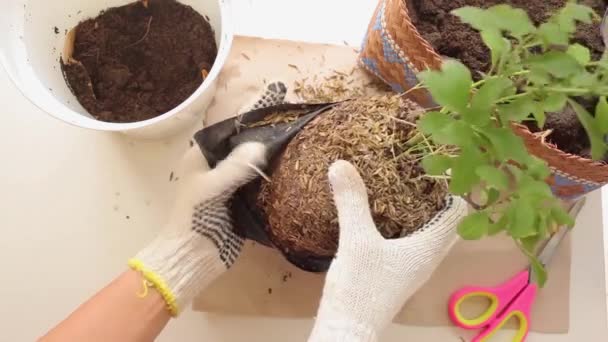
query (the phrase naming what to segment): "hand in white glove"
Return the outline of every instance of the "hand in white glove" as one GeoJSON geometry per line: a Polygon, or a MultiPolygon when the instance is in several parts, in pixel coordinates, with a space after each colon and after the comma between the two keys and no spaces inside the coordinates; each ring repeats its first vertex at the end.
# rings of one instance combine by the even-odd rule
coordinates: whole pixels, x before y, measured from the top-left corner
{"type": "Polygon", "coordinates": [[[259,143],[248,143],[237,147],[227,158],[211,170],[198,147],[194,146],[185,155],[178,173],[180,177],[175,205],[171,213],[169,222],[156,239],[129,261],[129,266],[142,273],[147,282],[147,286],[155,287],[164,298],[172,315],[177,315],[200,291],[231,266],[239,255],[243,244],[243,239],[233,232],[228,203],[234,192],[257,176],[256,168],[261,168],[265,163],[265,147],[259,143]]]}
{"type": "Polygon", "coordinates": [[[391,240],[384,239],[377,230],[371,215],[365,186],[355,167],[344,161],[338,161],[332,165],[329,171],[329,178],[338,212],[340,229],[340,238],[337,254],[328,272],[316,322],[309,340],[316,342],[320,341],[335,342],[377,341],[380,333],[389,325],[404,303],[426,282],[457,239],[456,225],[466,212],[466,204],[462,199],[450,196],[446,200],[446,207],[417,232],[407,237],[391,240]]]}

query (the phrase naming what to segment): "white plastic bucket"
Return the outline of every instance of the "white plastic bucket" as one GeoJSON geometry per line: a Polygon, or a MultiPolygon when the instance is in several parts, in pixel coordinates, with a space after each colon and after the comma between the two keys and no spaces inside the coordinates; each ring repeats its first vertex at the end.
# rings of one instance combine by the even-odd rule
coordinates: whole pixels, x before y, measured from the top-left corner
{"type": "Polygon", "coordinates": [[[208,18],[215,32],[215,36],[218,47],[218,55],[213,66],[204,82],[192,95],[176,108],[157,117],[143,121],[130,123],[109,123],[94,119],[78,102],[67,86],[62,74],[59,61],[65,43],[66,33],[84,19],[96,16],[101,10],[134,2],[130,0],[99,0],[93,1],[71,0],[56,1],[40,0],[0,0],[0,61],[9,76],[23,94],[39,108],[58,119],[80,127],[98,130],[123,132],[143,138],[153,139],[166,137],[195,124],[197,120],[201,120],[215,93],[217,77],[227,58],[232,44],[233,34],[229,2],[222,0],[178,0],[184,4],[189,5],[208,18]]]}

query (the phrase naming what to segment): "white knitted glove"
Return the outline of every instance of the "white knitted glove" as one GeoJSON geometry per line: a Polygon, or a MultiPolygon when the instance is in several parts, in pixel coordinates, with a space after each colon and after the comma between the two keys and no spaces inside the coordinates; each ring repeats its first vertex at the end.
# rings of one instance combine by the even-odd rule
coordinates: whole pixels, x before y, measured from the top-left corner
{"type": "Polygon", "coordinates": [[[204,288],[232,265],[240,253],[244,241],[232,231],[232,223],[227,205],[234,192],[257,176],[255,168],[261,168],[265,162],[265,147],[259,143],[248,143],[237,147],[226,159],[210,170],[198,146],[193,146],[185,155],[178,173],[180,177],[175,205],[170,215],[169,222],[156,239],[128,262],[130,267],[141,272],[147,281],[146,286],[155,287],[164,298],[171,313],[175,316],[204,288]]]}
{"type": "Polygon", "coordinates": [[[366,188],[355,167],[344,161],[338,161],[330,167],[329,178],[338,212],[340,229],[340,238],[337,254],[328,272],[316,322],[309,340],[316,342],[320,341],[335,342],[377,341],[379,335],[391,322],[402,306],[430,277],[432,273],[457,239],[455,227],[466,211],[466,204],[462,199],[455,197],[447,197],[446,207],[416,233],[400,239],[388,240],[384,239],[377,230],[370,213],[366,188]]]}

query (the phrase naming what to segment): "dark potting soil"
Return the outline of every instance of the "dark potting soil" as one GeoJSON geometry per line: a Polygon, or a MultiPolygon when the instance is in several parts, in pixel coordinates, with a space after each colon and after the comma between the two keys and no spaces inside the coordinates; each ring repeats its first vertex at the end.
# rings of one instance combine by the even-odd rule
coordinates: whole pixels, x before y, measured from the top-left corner
{"type": "Polygon", "coordinates": [[[99,16],[82,22],[75,29],[76,35],[72,61],[61,61],[66,81],[83,107],[97,119],[110,122],[132,122],[150,119],[173,109],[190,96],[200,86],[215,60],[217,52],[213,29],[203,16],[190,7],[173,0],[149,0],[146,8],[140,1],[101,12],[99,16]]]}
{"type": "MultiPolygon", "coordinates": [[[[489,70],[491,65],[490,51],[485,47],[478,32],[468,25],[463,23],[455,16],[451,15],[450,11],[465,6],[475,6],[485,8],[504,3],[526,10],[533,22],[537,24],[544,22],[550,15],[563,6],[567,0],[406,0],[411,18],[417,29],[439,54],[460,60],[472,70],[474,78],[479,79],[479,72],[485,72],[489,70]]],[[[567,109],[559,113],[548,113],[544,130],[554,130],[546,139],[556,145],[563,151],[590,158],[590,143],[586,133],[572,109],[567,109]]],[[[575,41],[589,48],[594,59],[599,59],[604,51],[604,44],[597,24],[580,24],[575,35],[575,41]]],[[[608,1],[604,0],[580,0],[579,3],[590,6],[602,17],[608,1]]],[[[581,101],[592,113],[594,110],[594,101],[581,101]]],[[[538,127],[528,125],[531,130],[538,131],[538,127]]]]}
{"type": "MultiPolygon", "coordinates": [[[[547,137],[546,140],[556,145],[561,150],[565,152],[578,155],[587,158],[591,158],[590,142],[584,127],[581,125],[576,113],[569,105],[564,110],[558,113],[547,113],[545,125],[542,130],[553,130],[547,137]]],[[[590,113],[594,113],[598,99],[592,99],[576,98],[577,102],[587,109],[590,113]]],[[[529,121],[526,124],[531,131],[536,132],[541,131],[534,121],[529,121]]],[[[608,162],[608,155],[603,159],[608,162]]]]}
{"type": "MultiPolygon", "coordinates": [[[[459,59],[473,71],[479,77],[478,72],[487,72],[491,65],[490,51],[484,46],[478,31],[463,23],[455,16],[449,13],[455,9],[466,6],[473,6],[486,8],[499,4],[508,4],[526,10],[534,24],[542,23],[557,10],[564,6],[567,0],[442,0],[407,0],[408,7],[411,18],[417,29],[439,54],[459,59]]],[[[590,48],[594,58],[600,58],[604,48],[604,44],[597,25],[580,24],[575,37],[575,41],[590,48]]],[[[582,0],[578,2],[587,5],[595,9],[598,15],[603,15],[606,5],[605,0],[582,0]]]]}

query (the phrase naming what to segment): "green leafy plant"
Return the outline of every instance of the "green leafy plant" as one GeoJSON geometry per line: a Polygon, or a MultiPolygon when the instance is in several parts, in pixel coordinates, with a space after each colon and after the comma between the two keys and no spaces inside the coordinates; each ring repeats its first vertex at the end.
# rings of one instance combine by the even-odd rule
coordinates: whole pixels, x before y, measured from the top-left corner
{"type": "Polygon", "coordinates": [[[432,144],[456,146],[457,152],[447,153],[443,152],[431,153],[423,159],[423,166],[429,175],[443,176],[448,172],[450,177],[449,192],[475,201],[478,210],[464,219],[457,228],[463,239],[477,239],[504,231],[513,238],[525,254],[529,256],[540,284],[545,284],[546,272],[533,256],[537,244],[548,236],[555,225],[573,225],[573,220],[562,207],[545,181],[550,174],[549,168],[544,161],[529,154],[522,139],[512,131],[512,124],[532,119],[542,128],[547,112],[559,112],[568,105],[572,106],[590,138],[593,159],[602,159],[608,150],[604,137],[608,132],[608,60],[606,56],[594,62],[587,47],[570,42],[578,22],[590,23],[598,18],[591,8],[569,1],[565,6],[541,25],[535,27],[525,11],[505,5],[498,5],[485,9],[466,7],[455,10],[453,14],[479,31],[484,42],[491,51],[492,69],[475,83],[468,68],[458,61],[445,61],[440,71],[424,71],[418,75],[421,82],[430,92],[440,109],[426,114],[418,123],[419,128],[432,144]],[[582,97],[600,98],[594,116],[576,101],[582,97]]]}

